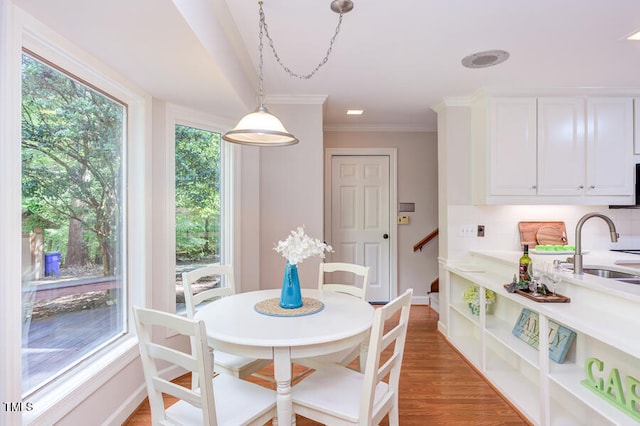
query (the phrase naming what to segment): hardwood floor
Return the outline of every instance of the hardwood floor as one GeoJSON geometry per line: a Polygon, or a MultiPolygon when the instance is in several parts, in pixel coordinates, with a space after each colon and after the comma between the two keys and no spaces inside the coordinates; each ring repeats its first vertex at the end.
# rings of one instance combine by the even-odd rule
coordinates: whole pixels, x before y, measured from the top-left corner
{"type": "MultiPolygon", "coordinates": [[[[489,426],[528,425],[529,423],[519,416],[481,377],[446,341],[437,331],[438,314],[426,306],[412,306],[410,321],[404,355],[400,384],[399,407],[401,425],[489,426]]],[[[138,426],[151,424],[148,402],[145,400],[124,425],[138,426]]],[[[317,423],[298,416],[297,424],[301,426],[317,425],[317,423]]],[[[259,383],[273,388],[273,384],[259,379],[250,379],[259,383]]],[[[190,377],[184,376],[176,380],[188,385],[190,377]]],[[[270,367],[266,367],[263,372],[271,375],[270,367]]],[[[386,418],[382,424],[388,425],[386,418]]]]}

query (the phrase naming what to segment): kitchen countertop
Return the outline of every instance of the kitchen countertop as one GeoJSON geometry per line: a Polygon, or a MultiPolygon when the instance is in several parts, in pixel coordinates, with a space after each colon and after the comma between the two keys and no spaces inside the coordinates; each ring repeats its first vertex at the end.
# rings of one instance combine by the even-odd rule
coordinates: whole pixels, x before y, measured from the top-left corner
{"type": "MultiPolygon", "coordinates": [[[[563,280],[574,285],[583,286],[601,292],[611,294],[640,302],[640,285],[627,283],[611,279],[603,278],[589,274],[575,275],[570,271],[562,272],[563,280]]],[[[583,256],[583,267],[605,267],[609,269],[640,275],[640,255],[602,250],[586,252],[583,256]]],[[[513,273],[517,273],[519,259],[522,255],[520,251],[497,250],[484,250],[480,251],[472,251],[471,255],[473,259],[496,261],[513,268],[513,273]]],[[[572,255],[566,254],[551,255],[547,254],[530,254],[533,263],[542,262],[552,264],[556,258],[564,262],[572,255]]],[[[509,281],[512,277],[506,277],[509,281]]]]}

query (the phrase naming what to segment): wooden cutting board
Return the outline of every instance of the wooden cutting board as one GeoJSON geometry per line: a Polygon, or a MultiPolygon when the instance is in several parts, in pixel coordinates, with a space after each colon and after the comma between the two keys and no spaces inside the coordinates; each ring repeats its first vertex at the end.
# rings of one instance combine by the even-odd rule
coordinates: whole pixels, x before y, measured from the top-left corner
{"type": "Polygon", "coordinates": [[[534,249],[536,245],[543,245],[547,244],[558,245],[565,245],[568,243],[565,223],[561,221],[542,221],[538,222],[528,221],[523,221],[518,223],[519,235],[520,235],[521,249],[523,249],[525,244],[528,244],[530,249],[534,249]]]}
{"type": "Polygon", "coordinates": [[[567,245],[566,231],[559,226],[547,225],[543,225],[537,230],[536,236],[537,244],[541,245],[545,245],[549,244],[554,245],[560,245],[558,244],[567,245]]]}

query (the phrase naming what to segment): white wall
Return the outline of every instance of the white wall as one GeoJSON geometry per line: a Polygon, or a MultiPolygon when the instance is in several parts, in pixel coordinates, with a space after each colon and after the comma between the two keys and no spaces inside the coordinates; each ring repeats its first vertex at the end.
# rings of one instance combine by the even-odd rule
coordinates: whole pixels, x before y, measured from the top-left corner
{"type": "MultiPolygon", "coordinates": [[[[467,250],[520,250],[520,241],[518,230],[518,221],[565,221],[569,245],[575,243],[575,230],[577,223],[582,216],[590,212],[601,212],[612,219],[620,236],[618,243],[611,243],[609,229],[605,222],[597,218],[589,219],[582,228],[582,247],[586,250],[606,250],[618,248],[640,248],[640,210],[632,209],[610,209],[606,206],[539,205],[529,206],[525,205],[503,206],[471,206],[449,205],[450,230],[449,241],[452,253],[462,253],[467,250]],[[485,224],[485,237],[460,237],[457,232],[457,227],[461,224],[485,224]]],[[[588,253],[585,257],[585,262],[588,262],[588,253]]]]}
{"type": "MultiPolygon", "coordinates": [[[[258,238],[255,242],[259,248],[259,276],[252,278],[259,281],[257,288],[277,288],[281,287],[286,259],[272,249],[279,240],[284,240],[295,227],[304,225],[306,233],[313,238],[322,238],[323,222],[323,150],[322,127],[322,105],[324,97],[320,98],[297,98],[281,100],[268,104],[269,110],[283,122],[288,131],[292,133],[300,140],[299,144],[283,147],[259,148],[259,227],[258,238]]],[[[320,259],[311,257],[298,266],[302,288],[315,288],[317,284],[318,267],[320,259]]],[[[243,175],[256,173],[243,165],[243,175]]],[[[243,274],[247,273],[247,265],[243,265],[243,274]]],[[[243,206],[243,214],[247,213],[246,206],[243,206]]],[[[243,246],[249,242],[243,238],[243,246]]]]}
{"type": "MultiPolygon", "coordinates": [[[[452,257],[454,252],[450,243],[450,228],[460,226],[456,219],[450,220],[449,205],[471,204],[471,167],[470,142],[471,115],[468,101],[457,99],[445,99],[441,104],[434,108],[438,114],[438,191],[439,235],[439,249],[438,268],[440,279],[439,306],[448,307],[448,286],[444,266],[448,258],[452,257]]],[[[439,309],[438,329],[445,334],[448,322],[448,309],[439,309]]]]}
{"type": "Polygon", "coordinates": [[[329,131],[324,134],[324,148],[386,148],[390,147],[397,148],[398,174],[398,202],[415,202],[415,213],[397,213],[409,216],[409,225],[398,225],[397,230],[398,239],[397,294],[401,294],[408,288],[414,288],[414,303],[427,303],[427,293],[431,283],[438,275],[437,265],[438,247],[437,239],[426,245],[421,252],[413,252],[413,245],[419,241],[438,227],[437,179],[438,169],[437,135],[433,132],[375,132],[329,131]]]}
{"type": "Polygon", "coordinates": [[[260,289],[260,204],[261,200],[260,191],[260,152],[261,148],[249,146],[241,146],[240,160],[234,164],[235,170],[240,180],[240,194],[235,194],[240,203],[235,207],[236,221],[239,225],[235,230],[234,262],[240,262],[241,269],[236,268],[235,277],[239,292],[253,291],[260,289]]]}

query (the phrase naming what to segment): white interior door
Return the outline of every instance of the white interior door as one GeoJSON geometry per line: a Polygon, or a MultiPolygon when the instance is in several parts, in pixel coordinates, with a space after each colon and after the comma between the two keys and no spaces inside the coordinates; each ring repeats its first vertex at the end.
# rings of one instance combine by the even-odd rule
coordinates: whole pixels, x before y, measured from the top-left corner
{"type": "Polygon", "coordinates": [[[331,157],[331,210],[329,242],[335,251],[330,257],[333,262],[346,262],[370,266],[368,300],[374,302],[388,302],[390,298],[390,157],[383,155],[363,156],[335,155],[331,157]]]}

